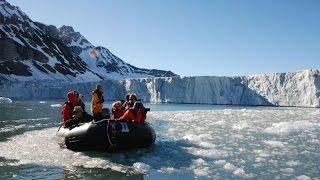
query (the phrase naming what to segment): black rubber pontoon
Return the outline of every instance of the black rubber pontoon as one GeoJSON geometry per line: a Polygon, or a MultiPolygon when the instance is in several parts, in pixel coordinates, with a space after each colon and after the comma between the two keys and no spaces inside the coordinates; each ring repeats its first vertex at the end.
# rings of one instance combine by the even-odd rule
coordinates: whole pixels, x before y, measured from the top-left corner
{"type": "Polygon", "coordinates": [[[64,131],[65,139],[65,144],[68,149],[76,151],[101,150],[104,151],[111,151],[123,149],[143,148],[151,146],[155,141],[156,136],[153,128],[147,123],[135,123],[127,121],[101,120],[102,121],[85,123],[81,125],[70,130],[67,128],[60,128],[64,131]]]}

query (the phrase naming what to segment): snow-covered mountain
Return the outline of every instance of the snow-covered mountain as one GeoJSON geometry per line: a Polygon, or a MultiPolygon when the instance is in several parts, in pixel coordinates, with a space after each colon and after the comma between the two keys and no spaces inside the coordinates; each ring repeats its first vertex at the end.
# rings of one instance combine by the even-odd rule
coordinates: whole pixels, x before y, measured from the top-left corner
{"type": "Polygon", "coordinates": [[[75,32],[73,28],[69,26],[64,26],[57,28],[54,26],[32,21],[19,7],[13,6],[4,0],[0,0],[0,82],[11,81],[9,82],[22,81],[45,81],[52,80],[57,81],[80,82],[97,81],[105,79],[139,78],[144,77],[160,77],[177,76],[170,71],[144,69],[133,66],[125,62],[113,54],[106,48],[92,45],[89,41],[78,32],[75,32]]]}

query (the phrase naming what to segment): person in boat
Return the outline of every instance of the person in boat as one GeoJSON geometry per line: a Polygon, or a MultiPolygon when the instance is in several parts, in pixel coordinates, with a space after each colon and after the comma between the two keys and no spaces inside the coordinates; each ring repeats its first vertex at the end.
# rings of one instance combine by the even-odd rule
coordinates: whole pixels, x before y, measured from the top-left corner
{"type": "Polygon", "coordinates": [[[65,125],[65,127],[71,128],[76,126],[81,123],[85,123],[88,122],[88,118],[85,115],[83,110],[81,106],[75,106],[73,111],[73,115],[71,119],[72,120],[67,121],[65,125]]]}
{"type": "Polygon", "coordinates": [[[91,109],[93,116],[95,120],[99,120],[103,119],[103,114],[102,116],[103,109],[102,111],[103,107],[104,100],[103,93],[103,88],[101,84],[97,84],[96,87],[96,88],[92,93],[91,109]]]}
{"type": "Polygon", "coordinates": [[[84,97],[83,94],[79,94],[79,101],[78,105],[82,107],[83,112],[87,111],[85,109],[84,97]]]}
{"type": "Polygon", "coordinates": [[[123,120],[132,121],[136,123],[144,123],[146,119],[146,112],[147,112],[141,101],[137,101],[137,96],[134,94],[130,94],[128,100],[128,109],[126,109],[124,113],[119,119],[119,120],[123,120]]]}
{"type": "Polygon", "coordinates": [[[127,94],[126,94],[124,102],[122,106],[124,110],[128,109],[129,107],[128,103],[129,105],[129,101],[130,95],[133,93],[129,93],[127,94]]]}
{"type": "Polygon", "coordinates": [[[87,123],[88,122],[89,122],[93,120],[93,116],[86,112],[84,100],[84,98],[83,94],[79,94],[79,100],[78,107],[79,105],[82,109],[82,112],[84,117],[87,123]]]}
{"type": "Polygon", "coordinates": [[[113,119],[117,119],[119,118],[124,114],[125,110],[124,106],[122,105],[126,102],[123,100],[119,101],[117,101],[112,104],[112,110],[111,108],[112,116],[111,118],[113,119]]]}
{"type": "Polygon", "coordinates": [[[62,107],[61,113],[64,123],[65,124],[72,119],[73,112],[74,108],[78,103],[79,101],[79,97],[78,99],[79,94],[75,91],[69,91],[67,95],[68,101],[66,101],[62,107]]]}

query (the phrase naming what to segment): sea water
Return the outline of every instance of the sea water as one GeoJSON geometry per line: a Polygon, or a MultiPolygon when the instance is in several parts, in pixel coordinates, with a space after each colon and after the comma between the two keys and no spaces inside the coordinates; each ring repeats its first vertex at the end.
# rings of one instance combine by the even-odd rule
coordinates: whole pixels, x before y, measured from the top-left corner
{"type": "MultiPolygon", "coordinates": [[[[195,179],[231,179],[235,178],[272,179],[320,179],[320,110],[312,108],[249,107],[227,106],[166,104],[159,105],[145,104],[152,109],[148,114],[148,120],[153,126],[157,135],[155,145],[149,148],[126,151],[116,153],[96,152],[75,152],[60,147],[61,140],[56,135],[60,121],[60,112],[62,101],[9,101],[0,104],[0,179],[35,179],[39,178],[58,179],[94,179],[98,178],[105,179],[195,179]]],[[[111,103],[105,103],[105,107],[109,107],[111,103]]],[[[89,103],[86,107],[89,111],[89,103]]]]}

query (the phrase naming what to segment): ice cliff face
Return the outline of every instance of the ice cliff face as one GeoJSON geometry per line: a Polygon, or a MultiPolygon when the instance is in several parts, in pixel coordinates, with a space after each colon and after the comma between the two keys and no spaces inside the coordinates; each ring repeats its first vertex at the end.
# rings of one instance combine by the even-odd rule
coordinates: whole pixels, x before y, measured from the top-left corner
{"type": "Polygon", "coordinates": [[[100,46],[93,46],[86,38],[69,26],[64,26],[57,28],[54,26],[32,21],[20,8],[11,5],[4,0],[0,0],[0,82],[29,81],[46,81],[50,80],[63,81],[82,82],[97,81],[110,78],[114,79],[129,78],[154,77],[176,76],[173,72],[151,69],[144,69],[133,66],[123,61],[105,48],[100,46]]]}
{"type": "MultiPolygon", "coordinates": [[[[154,78],[131,79],[123,80],[109,80],[101,81],[105,88],[105,96],[107,100],[114,100],[123,99],[127,92],[133,92],[137,94],[140,99],[154,103],[188,103],[211,104],[240,105],[265,105],[288,106],[315,107],[320,107],[320,70],[307,70],[294,73],[274,73],[251,76],[233,77],[176,77],[154,78]]],[[[18,98],[36,99],[57,98],[65,98],[66,94],[69,90],[77,90],[85,95],[88,101],[91,96],[91,92],[95,85],[93,82],[72,84],[42,83],[36,83],[26,82],[24,83],[18,83],[4,84],[0,86],[0,96],[18,98]]]]}
{"type": "Polygon", "coordinates": [[[263,74],[254,76],[244,77],[244,84],[246,84],[248,88],[254,90],[256,94],[258,94],[265,98],[266,100],[274,105],[285,106],[297,106],[316,107],[320,107],[320,70],[305,70],[305,71],[294,73],[279,73],[263,74]]]}
{"type": "Polygon", "coordinates": [[[320,107],[320,75],[319,70],[308,70],[294,73],[274,73],[251,76],[235,77],[185,77],[181,78],[177,77],[134,80],[128,80],[126,83],[126,87],[127,91],[140,92],[135,89],[141,90],[143,86],[140,84],[145,84],[148,93],[144,97],[152,102],[159,103],[165,102],[182,103],[218,104],[245,105],[266,105],[287,106],[320,107]]]}

